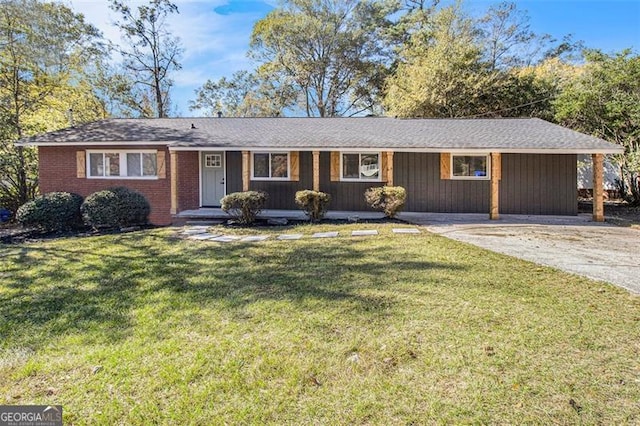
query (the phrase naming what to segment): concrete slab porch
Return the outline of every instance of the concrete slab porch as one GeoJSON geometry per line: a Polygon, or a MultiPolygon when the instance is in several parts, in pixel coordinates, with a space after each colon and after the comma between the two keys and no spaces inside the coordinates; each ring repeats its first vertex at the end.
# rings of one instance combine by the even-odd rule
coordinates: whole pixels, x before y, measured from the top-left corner
{"type": "MultiPolygon", "coordinates": [[[[577,216],[518,215],[502,214],[498,220],[490,220],[487,213],[440,213],[418,212],[402,212],[396,217],[400,220],[417,225],[459,224],[475,224],[490,223],[503,225],[524,224],[566,225],[585,224],[597,225],[590,214],[581,214],[577,216]]],[[[184,210],[173,217],[179,220],[226,220],[231,217],[220,208],[198,208],[200,209],[184,210]]],[[[384,215],[380,212],[372,211],[328,211],[325,218],[331,220],[347,220],[354,218],[361,220],[376,220],[383,219],[384,215]]],[[[290,220],[308,220],[307,216],[300,210],[275,210],[267,209],[262,211],[258,217],[260,219],[267,219],[284,218],[290,220]]]]}
{"type": "MultiPolygon", "coordinates": [[[[175,216],[179,220],[190,220],[225,219],[229,219],[229,215],[219,208],[199,208],[201,209],[187,210],[182,211],[175,216]]],[[[366,220],[381,219],[385,217],[382,213],[373,211],[369,212],[365,211],[328,211],[325,218],[331,220],[346,220],[357,217],[360,220],[366,220]]],[[[308,220],[307,216],[300,210],[263,210],[258,217],[260,219],[267,219],[284,218],[290,220],[308,220]]]]}

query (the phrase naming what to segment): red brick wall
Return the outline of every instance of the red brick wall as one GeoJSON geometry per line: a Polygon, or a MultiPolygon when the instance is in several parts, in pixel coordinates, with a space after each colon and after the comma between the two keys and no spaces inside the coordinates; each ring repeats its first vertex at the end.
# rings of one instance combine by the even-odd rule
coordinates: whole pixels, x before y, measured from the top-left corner
{"type": "MultiPolygon", "coordinates": [[[[97,179],[77,178],[76,161],[76,152],[87,147],[67,146],[60,147],[39,147],[39,180],[41,193],[56,191],[63,191],[76,193],[85,197],[94,192],[116,186],[124,186],[142,193],[147,199],[151,205],[150,222],[157,225],[166,225],[172,223],[172,218],[170,214],[170,156],[167,149],[166,154],[166,178],[154,180],[112,179],[97,179]]],[[[186,169],[184,171],[189,177],[185,183],[191,185],[191,175],[195,173],[196,179],[195,187],[196,195],[198,194],[198,180],[197,153],[184,153],[185,160],[190,154],[195,154],[196,158],[195,172],[186,169]]],[[[91,149],[158,149],[158,146],[102,147],[91,149]]],[[[183,174],[180,165],[178,170],[183,174]]]]}
{"type": "Polygon", "coordinates": [[[195,152],[177,151],[178,159],[177,167],[178,173],[178,211],[196,209],[200,207],[200,178],[199,153],[195,152]]]}

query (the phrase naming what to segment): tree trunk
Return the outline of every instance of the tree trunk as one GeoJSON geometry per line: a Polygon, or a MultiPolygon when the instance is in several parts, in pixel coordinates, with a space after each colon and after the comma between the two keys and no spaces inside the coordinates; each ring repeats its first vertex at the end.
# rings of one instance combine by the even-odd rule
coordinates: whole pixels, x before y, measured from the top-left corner
{"type": "Polygon", "coordinates": [[[154,86],[156,102],[157,114],[157,118],[165,118],[166,116],[164,109],[163,94],[162,96],[161,85],[159,78],[159,71],[157,67],[154,71],[154,86]]]}

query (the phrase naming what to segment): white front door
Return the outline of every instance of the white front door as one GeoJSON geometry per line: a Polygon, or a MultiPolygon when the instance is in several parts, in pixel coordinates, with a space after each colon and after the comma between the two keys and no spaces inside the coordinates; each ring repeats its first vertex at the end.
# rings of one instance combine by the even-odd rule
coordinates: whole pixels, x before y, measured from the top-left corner
{"type": "Polygon", "coordinates": [[[203,207],[220,207],[220,201],[225,195],[225,152],[202,152],[201,158],[202,182],[202,191],[201,198],[203,207]]]}

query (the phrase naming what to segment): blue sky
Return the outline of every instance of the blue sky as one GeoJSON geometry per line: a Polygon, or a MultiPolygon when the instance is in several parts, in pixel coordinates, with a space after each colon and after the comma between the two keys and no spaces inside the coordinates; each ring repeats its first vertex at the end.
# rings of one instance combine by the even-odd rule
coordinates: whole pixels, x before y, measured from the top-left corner
{"type": "MultiPolygon", "coordinates": [[[[277,0],[221,0],[199,1],[175,0],[181,14],[170,17],[171,31],[182,40],[185,50],[182,61],[183,69],[174,75],[175,85],[171,96],[179,116],[195,115],[188,108],[188,100],[195,98],[194,91],[208,79],[218,79],[241,69],[252,69],[253,65],[246,55],[250,36],[254,23],[263,17],[277,5],[277,0]]],[[[528,11],[532,30],[538,34],[547,33],[559,39],[568,34],[572,34],[575,40],[582,40],[587,47],[600,49],[606,52],[613,52],[628,48],[640,51],[640,0],[517,0],[518,9],[528,11]]],[[[108,8],[105,0],[65,0],[76,12],[83,13],[88,21],[102,30],[106,38],[119,42],[119,32],[110,24],[117,18],[108,8]]],[[[471,14],[482,14],[489,6],[499,2],[487,0],[467,0],[465,4],[471,14]]],[[[133,0],[132,5],[145,2],[133,0]]]]}

